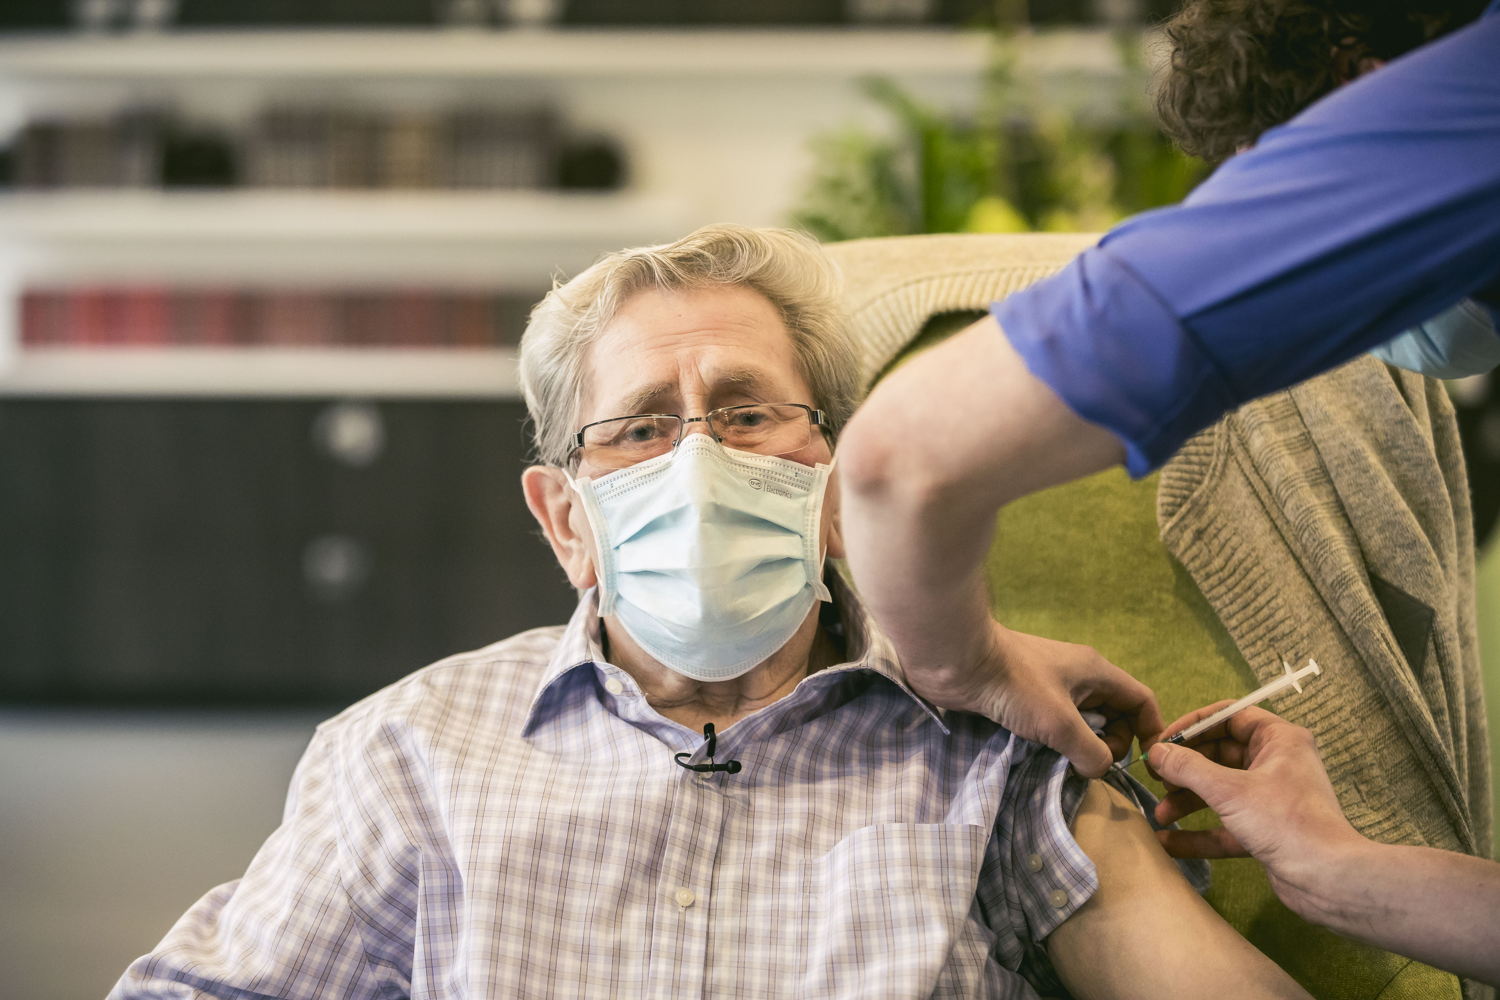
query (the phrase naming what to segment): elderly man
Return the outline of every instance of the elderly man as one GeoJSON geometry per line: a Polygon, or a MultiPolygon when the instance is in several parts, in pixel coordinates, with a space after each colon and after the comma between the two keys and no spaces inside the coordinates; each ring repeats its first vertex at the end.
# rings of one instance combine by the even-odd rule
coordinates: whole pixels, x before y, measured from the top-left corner
{"type": "Polygon", "coordinates": [[[568,626],[536,629],[421,670],[322,724],[297,771],[283,822],[238,881],[211,890],[117,985],[113,997],[168,997],[1031,997],[1066,986],[1084,996],[1304,996],[1301,989],[1215,916],[1159,848],[1139,811],[1118,791],[1071,775],[1064,760],[975,715],[939,712],[909,691],[884,639],[823,559],[843,552],[830,477],[833,437],[853,407],[855,362],[837,307],[833,275],[816,246],[787,232],[710,227],[672,245],[611,254],[539,304],[522,345],[522,374],[541,461],[522,475],[526,499],[581,601],[568,626]]]}

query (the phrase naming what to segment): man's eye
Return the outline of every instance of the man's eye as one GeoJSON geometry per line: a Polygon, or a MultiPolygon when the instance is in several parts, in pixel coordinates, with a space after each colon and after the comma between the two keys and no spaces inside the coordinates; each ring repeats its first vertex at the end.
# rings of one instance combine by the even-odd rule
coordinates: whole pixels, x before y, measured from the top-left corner
{"type": "Polygon", "coordinates": [[[769,416],[765,411],[758,409],[731,411],[727,416],[726,423],[728,427],[736,429],[754,429],[762,426],[769,421],[769,416]]]}
{"type": "Polygon", "coordinates": [[[625,445],[634,445],[650,443],[660,438],[663,430],[657,421],[632,421],[623,425],[613,439],[614,443],[625,445]]]}

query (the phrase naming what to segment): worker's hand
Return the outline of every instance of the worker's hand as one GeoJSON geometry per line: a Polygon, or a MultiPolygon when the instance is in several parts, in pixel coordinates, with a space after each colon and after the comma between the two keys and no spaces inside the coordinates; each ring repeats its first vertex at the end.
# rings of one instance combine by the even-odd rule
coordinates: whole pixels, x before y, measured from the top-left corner
{"type": "MultiPolygon", "coordinates": [[[[1273,890],[1292,910],[1306,915],[1318,903],[1320,877],[1333,869],[1332,860],[1364,840],[1345,819],[1310,732],[1259,708],[1249,708],[1195,738],[1192,748],[1158,743],[1148,748],[1148,765],[1170,790],[1154,810],[1158,823],[1170,824],[1207,806],[1217,813],[1223,826],[1205,831],[1162,830],[1157,834],[1168,853],[1176,857],[1213,858],[1253,855],[1266,867],[1273,890]]],[[[1173,722],[1160,736],[1168,737],[1231,703],[1226,700],[1191,713],[1173,722]]]]}
{"type": "Polygon", "coordinates": [[[1025,634],[992,622],[992,629],[975,650],[963,657],[963,669],[946,669],[906,665],[906,677],[913,688],[938,706],[983,714],[1020,736],[1046,745],[1065,755],[1081,775],[1097,778],[1128,751],[1133,737],[1147,738],[1161,730],[1160,710],[1151,689],[1088,647],[1025,634]],[[1095,711],[1106,719],[1103,739],[1096,735],[1079,710],[1095,711]]]}

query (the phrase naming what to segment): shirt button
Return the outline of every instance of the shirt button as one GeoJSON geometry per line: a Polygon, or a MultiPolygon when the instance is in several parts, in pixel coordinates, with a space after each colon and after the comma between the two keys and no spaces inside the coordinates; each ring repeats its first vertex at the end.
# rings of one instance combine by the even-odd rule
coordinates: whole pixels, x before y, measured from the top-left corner
{"type": "Polygon", "coordinates": [[[694,904],[696,898],[694,893],[690,890],[686,888],[679,888],[674,893],[673,897],[676,903],[684,909],[694,904]]]}
{"type": "Polygon", "coordinates": [[[1029,871],[1033,873],[1037,873],[1041,871],[1043,867],[1043,860],[1040,854],[1033,853],[1028,856],[1026,864],[1029,871]]]}
{"type": "Polygon", "coordinates": [[[616,697],[624,693],[624,686],[620,680],[611,676],[605,681],[604,686],[607,692],[616,697]]]}
{"type": "Polygon", "coordinates": [[[1065,908],[1069,901],[1068,893],[1060,889],[1052,892],[1049,897],[1049,901],[1054,908],[1061,909],[1065,908]]]}
{"type": "Polygon", "coordinates": [[[714,772],[702,771],[704,772],[698,772],[698,776],[701,781],[708,781],[712,779],[714,775],[714,772]]]}

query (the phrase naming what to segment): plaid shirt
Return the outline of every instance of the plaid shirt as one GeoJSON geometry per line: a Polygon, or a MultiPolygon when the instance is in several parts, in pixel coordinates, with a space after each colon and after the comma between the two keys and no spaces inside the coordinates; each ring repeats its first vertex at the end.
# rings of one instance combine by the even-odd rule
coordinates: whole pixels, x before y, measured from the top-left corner
{"type": "Polygon", "coordinates": [[[154,951],[131,965],[110,997],[336,998],[687,997],[1034,997],[1054,984],[1039,942],[1089,898],[1097,884],[1094,867],[1068,834],[1068,822],[1085,786],[1059,758],[972,714],[938,713],[906,688],[887,642],[874,631],[845,587],[835,590],[850,662],[811,674],[789,695],[718,734],[717,759],[742,761],[740,774],[699,774],[677,766],[675,752],[704,762],[704,738],[651,709],[632,677],[603,658],[593,595],[587,593],[568,626],[534,630],[420,670],[320,726],[295,774],[283,821],[240,879],[212,890],[183,916],[154,951]]]}

